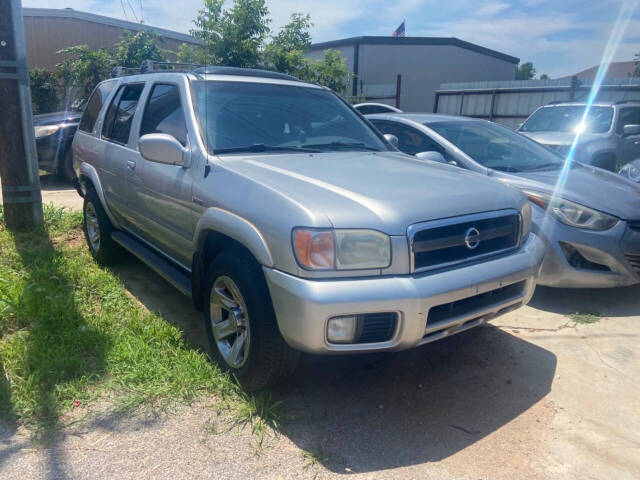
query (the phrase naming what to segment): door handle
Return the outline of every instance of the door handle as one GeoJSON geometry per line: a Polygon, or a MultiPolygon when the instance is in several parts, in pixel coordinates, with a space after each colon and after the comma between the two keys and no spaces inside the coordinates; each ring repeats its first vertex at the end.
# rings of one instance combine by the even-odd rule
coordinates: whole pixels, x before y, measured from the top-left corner
{"type": "Polygon", "coordinates": [[[135,170],[136,166],[136,162],[132,161],[127,161],[127,171],[128,169],[131,173],[132,172],[135,170]]]}

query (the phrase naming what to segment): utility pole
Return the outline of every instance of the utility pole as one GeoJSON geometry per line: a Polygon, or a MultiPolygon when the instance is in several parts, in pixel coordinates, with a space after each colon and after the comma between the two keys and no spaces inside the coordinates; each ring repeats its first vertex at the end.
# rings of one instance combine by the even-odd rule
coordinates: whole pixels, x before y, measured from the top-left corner
{"type": "Polygon", "coordinates": [[[4,216],[6,225],[11,230],[26,230],[40,227],[43,222],[42,202],[32,115],[21,0],[0,0],[0,175],[2,187],[4,216]]]}

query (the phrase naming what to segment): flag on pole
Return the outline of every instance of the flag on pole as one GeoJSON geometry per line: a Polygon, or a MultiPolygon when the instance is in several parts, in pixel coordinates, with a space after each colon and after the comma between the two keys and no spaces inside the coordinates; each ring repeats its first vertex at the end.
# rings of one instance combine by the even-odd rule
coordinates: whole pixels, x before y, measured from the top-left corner
{"type": "Polygon", "coordinates": [[[403,20],[403,21],[397,29],[392,33],[392,37],[405,37],[405,20],[403,20]]]}

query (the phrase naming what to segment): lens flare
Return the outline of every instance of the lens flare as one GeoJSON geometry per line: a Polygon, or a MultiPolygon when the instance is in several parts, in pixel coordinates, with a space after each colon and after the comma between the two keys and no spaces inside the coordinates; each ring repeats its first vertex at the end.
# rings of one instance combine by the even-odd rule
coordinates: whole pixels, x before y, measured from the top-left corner
{"type": "MultiPolygon", "coordinates": [[[[564,164],[553,191],[552,198],[561,197],[565,187],[568,176],[571,171],[571,166],[574,161],[577,147],[580,137],[584,132],[586,128],[586,122],[592,106],[599,92],[601,86],[604,80],[608,69],[627,29],[638,4],[638,0],[627,0],[622,3],[616,20],[607,41],[597,73],[593,81],[582,117],[581,121],[574,130],[575,135],[568,153],[565,159],[564,164]]],[[[551,221],[550,209],[547,209],[543,223],[543,229],[547,228],[547,222],[551,221]]]]}

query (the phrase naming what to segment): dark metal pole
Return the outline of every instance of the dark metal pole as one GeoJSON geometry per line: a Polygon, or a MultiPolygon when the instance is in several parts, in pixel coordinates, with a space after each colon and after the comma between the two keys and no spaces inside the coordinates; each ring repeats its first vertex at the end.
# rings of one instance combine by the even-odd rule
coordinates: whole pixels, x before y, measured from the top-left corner
{"type": "Polygon", "coordinates": [[[489,120],[493,122],[495,106],[496,96],[497,94],[495,90],[494,90],[492,94],[491,101],[490,111],[489,120]]]}
{"type": "Polygon", "coordinates": [[[41,226],[43,222],[42,203],[32,116],[21,0],[0,0],[0,78],[0,110],[4,119],[0,122],[0,176],[2,187],[4,216],[7,227],[13,230],[22,230],[31,229],[41,226]]]}
{"type": "Polygon", "coordinates": [[[396,108],[400,108],[401,95],[402,75],[398,73],[397,78],[396,89],[396,93],[395,104],[396,108]]]}

